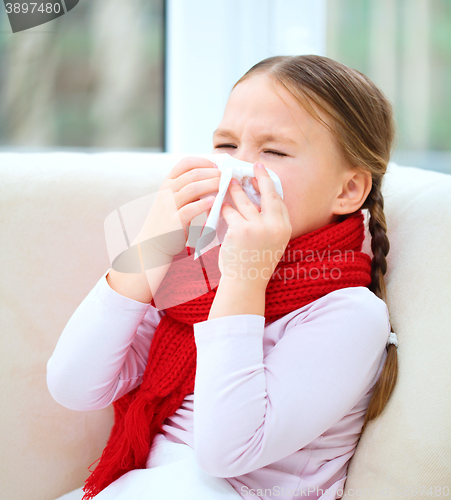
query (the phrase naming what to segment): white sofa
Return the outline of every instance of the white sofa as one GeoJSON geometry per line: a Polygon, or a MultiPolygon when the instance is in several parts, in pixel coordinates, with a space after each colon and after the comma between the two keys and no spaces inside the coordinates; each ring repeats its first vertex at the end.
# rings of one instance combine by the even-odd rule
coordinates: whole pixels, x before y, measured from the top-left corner
{"type": "MultiPolygon", "coordinates": [[[[78,412],[65,409],[52,399],[46,387],[46,364],[67,321],[104,272],[110,267],[104,233],[104,219],[116,208],[141,196],[156,192],[162,181],[181,156],[158,153],[1,153],[1,302],[1,382],[0,471],[2,500],[51,500],[82,485],[89,474],[87,467],[99,457],[108,437],[113,420],[112,408],[90,412],[78,412]]],[[[381,417],[371,423],[363,434],[349,468],[344,497],[363,496],[374,498],[414,498],[422,496],[448,496],[451,479],[451,175],[399,166],[391,163],[386,175],[383,189],[391,250],[388,257],[387,289],[391,320],[399,339],[399,374],[396,389],[381,417]]],[[[371,254],[367,238],[363,250],[371,254]]]]}

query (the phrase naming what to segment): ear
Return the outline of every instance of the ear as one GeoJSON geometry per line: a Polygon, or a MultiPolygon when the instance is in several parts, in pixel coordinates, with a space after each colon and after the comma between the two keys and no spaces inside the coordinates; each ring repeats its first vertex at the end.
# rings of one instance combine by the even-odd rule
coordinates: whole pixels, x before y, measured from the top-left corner
{"type": "Polygon", "coordinates": [[[341,215],[355,212],[362,206],[368,195],[371,190],[372,184],[372,180],[371,173],[367,171],[351,169],[345,172],[343,176],[343,180],[338,194],[334,202],[332,213],[341,215]]]}

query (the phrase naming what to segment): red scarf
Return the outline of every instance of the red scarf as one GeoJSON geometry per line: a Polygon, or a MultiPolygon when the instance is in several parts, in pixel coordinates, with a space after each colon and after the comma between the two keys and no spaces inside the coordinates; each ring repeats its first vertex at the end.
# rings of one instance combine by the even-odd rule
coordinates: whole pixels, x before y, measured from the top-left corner
{"type": "MultiPolygon", "coordinates": [[[[165,297],[174,296],[176,305],[168,307],[155,332],[150,348],[147,367],[140,385],[113,403],[115,412],[115,421],[110,437],[97,466],[85,483],[83,500],[91,499],[111,483],[129,471],[145,467],[154,436],[162,430],[162,424],[165,418],[172,416],[181,405],[186,395],[193,393],[196,369],[196,348],[192,324],[207,320],[215,294],[220,275],[217,263],[220,247],[216,246],[194,262],[190,249],[186,249],[175,257],[157,292],[165,297]],[[205,293],[206,283],[209,291],[205,293]]],[[[335,290],[347,287],[368,286],[371,282],[371,258],[361,251],[364,238],[364,219],[361,209],[341,221],[332,223],[290,241],[267,286],[265,306],[265,325],[272,322],[335,290]]]]}

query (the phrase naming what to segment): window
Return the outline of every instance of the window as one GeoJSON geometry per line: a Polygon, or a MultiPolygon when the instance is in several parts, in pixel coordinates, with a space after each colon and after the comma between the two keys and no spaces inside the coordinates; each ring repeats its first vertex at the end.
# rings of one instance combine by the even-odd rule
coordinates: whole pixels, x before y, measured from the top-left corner
{"type": "Polygon", "coordinates": [[[164,151],[164,34],[165,0],[96,0],[80,2],[66,14],[50,22],[22,32],[12,33],[4,6],[0,10],[0,61],[2,69],[0,76],[0,144],[2,148],[97,148],[114,149],[143,148],[164,151]]]}
{"type": "Polygon", "coordinates": [[[397,145],[392,160],[401,164],[451,173],[451,2],[444,0],[327,0],[327,56],[337,60],[366,74],[382,89],[394,106],[398,132],[397,145]]]}

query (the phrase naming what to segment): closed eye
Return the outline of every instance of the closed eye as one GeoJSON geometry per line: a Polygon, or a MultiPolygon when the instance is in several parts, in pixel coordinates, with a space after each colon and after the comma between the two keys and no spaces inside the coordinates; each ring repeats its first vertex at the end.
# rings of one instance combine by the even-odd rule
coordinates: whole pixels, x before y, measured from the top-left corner
{"type": "MultiPolygon", "coordinates": [[[[287,156],[286,154],[271,150],[265,150],[262,152],[281,156],[287,156]]],[[[214,147],[216,148],[235,148],[236,150],[236,146],[228,144],[221,144],[223,145],[218,145],[214,147]]]]}

